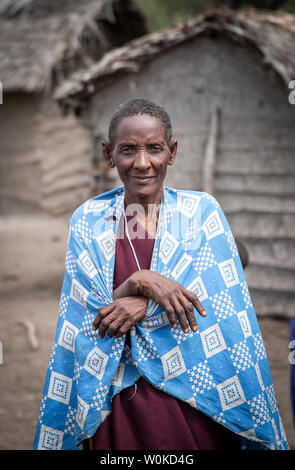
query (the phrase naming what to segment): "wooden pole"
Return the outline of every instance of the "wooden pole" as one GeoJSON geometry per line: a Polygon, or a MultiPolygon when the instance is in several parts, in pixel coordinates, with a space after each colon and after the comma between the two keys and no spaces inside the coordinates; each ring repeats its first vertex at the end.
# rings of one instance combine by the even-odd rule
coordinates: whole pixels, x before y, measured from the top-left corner
{"type": "Polygon", "coordinates": [[[204,191],[214,196],[215,188],[215,175],[216,169],[217,147],[219,134],[220,114],[220,110],[216,106],[211,114],[209,125],[209,130],[207,143],[205,152],[203,174],[203,191],[204,191]]]}

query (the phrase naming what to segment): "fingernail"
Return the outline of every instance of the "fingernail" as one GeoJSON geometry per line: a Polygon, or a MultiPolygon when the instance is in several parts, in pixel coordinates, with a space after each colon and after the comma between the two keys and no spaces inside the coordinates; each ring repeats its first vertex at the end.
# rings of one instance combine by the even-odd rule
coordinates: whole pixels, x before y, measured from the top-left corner
{"type": "Polygon", "coordinates": [[[183,331],[186,333],[190,332],[189,331],[189,329],[187,328],[183,331]]]}
{"type": "Polygon", "coordinates": [[[202,315],[205,316],[207,315],[207,312],[204,310],[203,309],[202,315]]]}
{"type": "Polygon", "coordinates": [[[196,327],[195,325],[193,328],[193,331],[197,331],[198,329],[197,325],[196,327]]]}

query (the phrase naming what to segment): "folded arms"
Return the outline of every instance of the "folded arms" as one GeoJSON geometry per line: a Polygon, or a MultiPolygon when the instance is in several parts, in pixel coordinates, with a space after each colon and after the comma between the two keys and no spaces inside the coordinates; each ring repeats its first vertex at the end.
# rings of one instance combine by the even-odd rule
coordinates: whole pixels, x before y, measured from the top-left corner
{"type": "Polygon", "coordinates": [[[172,327],[176,326],[178,320],[184,333],[189,333],[189,326],[193,331],[197,331],[197,324],[194,312],[195,308],[201,316],[206,316],[205,310],[195,294],[188,290],[180,284],[156,272],[148,270],[141,270],[133,274],[113,292],[113,301],[110,305],[99,308],[99,312],[93,323],[93,329],[98,331],[99,336],[103,338],[106,333],[111,336],[121,337],[134,326],[145,317],[148,305],[149,299],[153,300],[164,309],[167,314],[169,322],[172,327]]]}

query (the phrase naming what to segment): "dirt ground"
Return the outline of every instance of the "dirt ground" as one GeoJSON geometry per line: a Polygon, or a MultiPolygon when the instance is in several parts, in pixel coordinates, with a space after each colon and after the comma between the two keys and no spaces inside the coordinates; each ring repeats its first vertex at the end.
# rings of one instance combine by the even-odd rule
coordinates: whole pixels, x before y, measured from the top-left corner
{"type": "MultiPolygon", "coordinates": [[[[20,449],[24,450],[32,448],[47,365],[55,333],[58,312],[59,296],[64,269],[64,260],[68,228],[68,217],[53,218],[42,214],[38,217],[6,216],[0,217],[0,272],[1,321],[0,338],[3,350],[3,363],[0,367],[0,450],[20,449]],[[21,322],[28,319],[36,328],[36,336],[39,343],[35,349],[29,341],[26,326],[21,322]]],[[[289,322],[285,320],[266,319],[258,318],[268,355],[280,412],[288,438],[290,448],[295,449],[295,439],[290,396],[290,365],[288,361],[289,349],[289,322]]]]}

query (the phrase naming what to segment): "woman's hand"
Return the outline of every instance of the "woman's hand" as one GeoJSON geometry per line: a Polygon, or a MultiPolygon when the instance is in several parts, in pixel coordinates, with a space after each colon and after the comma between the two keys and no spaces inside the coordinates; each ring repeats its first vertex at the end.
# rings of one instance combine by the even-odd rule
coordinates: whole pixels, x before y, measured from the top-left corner
{"type": "Polygon", "coordinates": [[[184,333],[188,333],[189,329],[188,324],[194,332],[198,329],[194,312],[194,308],[198,311],[201,316],[206,316],[206,311],[195,294],[185,288],[180,284],[156,272],[148,270],[141,270],[133,274],[129,279],[130,291],[135,295],[142,295],[152,299],[166,311],[170,323],[174,328],[177,324],[176,319],[177,316],[184,333]]]}
{"type": "Polygon", "coordinates": [[[113,336],[120,337],[127,333],[132,327],[145,317],[149,299],[141,296],[132,296],[128,297],[122,297],[115,300],[108,306],[99,308],[99,312],[93,323],[92,329],[98,330],[98,334],[102,339],[108,329],[108,336],[111,337],[113,336]]]}

